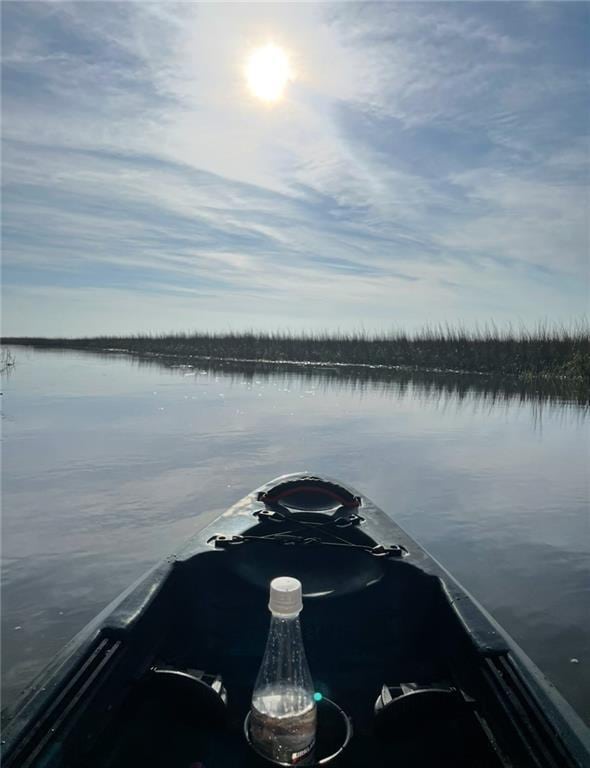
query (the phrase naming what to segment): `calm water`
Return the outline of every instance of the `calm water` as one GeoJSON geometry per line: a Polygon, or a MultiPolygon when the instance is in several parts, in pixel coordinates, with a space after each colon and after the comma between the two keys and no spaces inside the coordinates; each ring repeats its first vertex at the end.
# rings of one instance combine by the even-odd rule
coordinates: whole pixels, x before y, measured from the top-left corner
{"type": "Polygon", "coordinates": [[[530,394],[511,396],[470,388],[464,378],[432,382],[361,377],[359,372],[253,368],[247,370],[167,369],[115,357],[106,358],[79,353],[37,352],[16,348],[17,366],[4,383],[2,402],[3,452],[2,683],[5,706],[68,639],[135,578],[184,540],[205,517],[211,518],[258,485],[282,473],[308,469],[351,482],[389,512],[463,583],[515,638],[585,718],[590,722],[590,533],[588,467],[590,417],[582,407],[557,400],[543,401],[530,394]]]}

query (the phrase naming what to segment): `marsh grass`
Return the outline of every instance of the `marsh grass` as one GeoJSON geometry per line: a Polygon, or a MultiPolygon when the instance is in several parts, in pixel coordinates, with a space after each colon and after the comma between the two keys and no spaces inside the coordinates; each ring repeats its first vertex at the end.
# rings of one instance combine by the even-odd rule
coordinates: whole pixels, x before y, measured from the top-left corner
{"type": "Polygon", "coordinates": [[[576,381],[585,386],[590,379],[590,327],[585,321],[572,326],[560,327],[541,325],[532,330],[507,328],[499,329],[494,324],[472,330],[448,326],[429,327],[413,334],[397,330],[387,334],[373,334],[362,332],[332,334],[328,333],[301,334],[256,332],[147,334],[128,336],[104,336],[80,338],[9,338],[2,342],[40,347],[122,352],[142,356],[157,356],[187,359],[196,358],[216,360],[259,361],[377,366],[416,370],[457,372],[517,377],[529,381],[549,378],[576,381]]]}

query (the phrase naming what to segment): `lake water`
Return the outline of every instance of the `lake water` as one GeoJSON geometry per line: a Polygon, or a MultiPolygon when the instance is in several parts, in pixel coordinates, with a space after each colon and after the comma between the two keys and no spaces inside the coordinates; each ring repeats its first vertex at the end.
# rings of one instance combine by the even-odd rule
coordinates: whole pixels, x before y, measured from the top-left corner
{"type": "Polygon", "coordinates": [[[255,366],[168,368],[115,356],[107,357],[75,352],[40,352],[15,347],[16,366],[3,384],[2,647],[2,704],[6,706],[68,639],[144,570],[178,546],[204,518],[212,518],[256,486],[280,474],[302,470],[328,474],[356,486],[387,511],[455,575],[503,625],[586,720],[590,722],[590,618],[589,413],[582,405],[467,380],[463,377],[429,379],[359,370],[255,366]]]}

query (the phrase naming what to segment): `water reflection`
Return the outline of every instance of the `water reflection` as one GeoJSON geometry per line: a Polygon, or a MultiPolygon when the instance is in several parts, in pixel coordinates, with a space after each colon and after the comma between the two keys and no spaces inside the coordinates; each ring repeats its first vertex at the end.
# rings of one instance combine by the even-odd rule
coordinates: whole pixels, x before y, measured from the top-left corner
{"type": "Polygon", "coordinates": [[[339,478],[363,491],[422,543],[492,612],[581,712],[590,720],[590,643],[588,601],[588,402],[557,392],[489,378],[341,366],[302,366],[135,357],[74,351],[41,351],[17,348],[15,370],[4,386],[3,459],[3,691],[5,704],[68,639],[135,578],[191,535],[207,514],[209,520],[253,488],[282,473],[307,469],[339,478]]]}
{"type": "Polygon", "coordinates": [[[587,416],[590,412],[590,389],[553,381],[529,383],[513,378],[497,378],[481,375],[399,369],[367,366],[302,364],[255,361],[204,360],[180,362],[177,358],[151,357],[146,359],[130,355],[129,360],[138,367],[156,366],[185,373],[194,369],[209,374],[221,374],[233,381],[253,381],[272,378],[285,386],[304,385],[309,389],[324,392],[342,391],[361,394],[370,393],[394,399],[419,399],[439,407],[466,407],[485,410],[495,407],[518,404],[532,406],[534,418],[541,420],[544,405],[569,411],[579,417],[587,416]]]}
{"type": "MultiPolygon", "coordinates": [[[[322,392],[335,391],[378,394],[395,399],[420,398],[432,404],[477,407],[484,409],[507,405],[532,405],[540,416],[543,406],[556,406],[581,416],[590,414],[590,382],[553,379],[537,379],[531,382],[513,377],[500,377],[451,371],[416,370],[365,365],[302,363],[298,362],[239,360],[153,355],[138,356],[121,352],[35,348],[35,354],[92,357],[106,360],[125,359],[138,368],[156,367],[179,372],[198,371],[211,375],[220,374],[235,382],[253,382],[258,379],[271,379],[282,382],[284,386],[303,385],[322,392]]],[[[24,346],[25,353],[33,348],[24,346]]]]}

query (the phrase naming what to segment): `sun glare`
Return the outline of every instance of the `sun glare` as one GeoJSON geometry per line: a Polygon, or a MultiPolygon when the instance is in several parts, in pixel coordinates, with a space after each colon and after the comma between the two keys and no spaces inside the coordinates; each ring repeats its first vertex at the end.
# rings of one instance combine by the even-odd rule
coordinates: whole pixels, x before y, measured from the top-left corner
{"type": "Polygon", "coordinates": [[[262,47],[255,49],[248,58],[245,73],[248,86],[253,94],[262,101],[273,102],[280,100],[288,83],[294,79],[288,57],[284,50],[274,44],[270,43],[262,47]]]}

